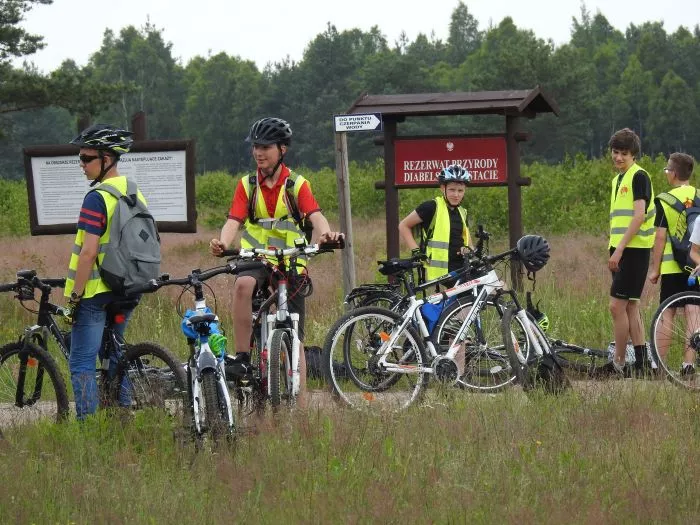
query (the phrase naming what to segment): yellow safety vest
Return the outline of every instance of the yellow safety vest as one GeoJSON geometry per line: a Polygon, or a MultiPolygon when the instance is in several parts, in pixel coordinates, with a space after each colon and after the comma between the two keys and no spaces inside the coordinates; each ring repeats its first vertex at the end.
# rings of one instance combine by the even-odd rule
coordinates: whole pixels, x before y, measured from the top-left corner
{"type": "MultiPolygon", "coordinates": [[[[110,240],[111,220],[118,201],[114,196],[105,191],[100,191],[100,187],[104,185],[113,186],[123,194],[127,192],[127,178],[123,176],[117,176],[103,181],[94,191],[98,191],[103,198],[106,206],[107,220],[105,231],[99,240],[99,246],[98,255],[84,289],[83,298],[87,299],[98,294],[111,291],[109,287],[100,276],[98,268],[104,258],[105,249],[110,240]]],[[[79,257],[84,241],[85,230],[78,229],[69,263],[68,274],[64,291],[65,296],[69,298],[74,286],[79,257]]],[[[146,200],[139,189],[138,194],[139,200],[146,204],[146,200]]]]}
{"type": "MultiPolygon", "coordinates": [[[[674,258],[672,246],[669,234],[667,233],[660,270],[661,275],[670,274],[675,274],[684,272],[674,258]]],[[[668,193],[672,195],[682,202],[692,204],[697,191],[693,186],[687,185],[683,185],[672,189],[668,193]]],[[[679,217],[679,213],[667,203],[660,199],[656,200],[661,203],[667,222],[667,232],[671,232],[675,231],[679,217]]]]}
{"type": "MultiPolygon", "coordinates": [[[[622,239],[630,224],[634,215],[634,203],[632,185],[634,174],[638,171],[645,171],[635,162],[624,174],[618,188],[617,185],[618,175],[612,181],[610,208],[610,234],[609,247],[616,248],[622,239]]],[[[653,223],[655,214],[653,185],[651,191],[651,198],[646,210],[645,219],[637,233],[628,243],[626,247],[637,248],[652,248],[654,240],[654,228],[653,223]]]]}
{"type": "MultiPolygon", "coordinates": [[[[305,237],[300,229],[294,222],[291,216],[291,212],[286,202],[286,193],[285,188],[286,180],[280,186],[279,194],[274,213],[271,218],[259,187],[256,192],[255,203],[253,203],[255,217],[256,221],[251,222],[250,217],[246,218],[241,239],[241,247],[247,249],[273,247],[279,249],[294,247],[294,240],[305,237]]],[[[306,179],[299,175],[293,174],[290,169],[289,178],[294,181],[292,192],[297,202],[300,190],[306,179]]],[[[252,188],[249,176],[245,176],[242,181],[243,187],[247,198],[250,202],[252,188]]],[[[305,266],[306,256],[300,256],[297,260],[298,266],[305,266]]],[[[268,257],[271,262],[276,263],[276,259],[268,257]]],[[[257,176],[254,183],[259,184],[257,176]]]]}
{"type": "MultiPolygon", "coordinates": [[[[442,276],[448,272],[450,229],[450,219],[447,205],[443,196],[439,196],[434,199],[436,203],[436,207],[435,214],[431,222],[432,228],[426,246],[427,263],[426,278],[432,280],[442,276]]],[[[466,222],[466,210],[460,206],[456,208],[459,212],[463,227],[462,232],[463,241],[465,246],[469,245],[469,231],[466,222]]]]}

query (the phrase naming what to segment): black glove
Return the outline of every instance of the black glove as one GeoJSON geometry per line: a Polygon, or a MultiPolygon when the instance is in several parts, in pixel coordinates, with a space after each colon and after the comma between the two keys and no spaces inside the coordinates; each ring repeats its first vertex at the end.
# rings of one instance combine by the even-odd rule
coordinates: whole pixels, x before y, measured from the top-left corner
{"type": "Polygon", "coordinates": [[[427,256],[419,250],[421,249],[419,248],[415,248],[411,250],[412,259],[415,260],[419,261],[423,261],[427,260],[427,256]]]}
{"type": "Polygon", "coordinates": [[[70,299],[66,306],[63,310],[63,316],[67,323],[72,324],[76,322],[77,318],[78,308],[80,301],[72,301],[70,299]]]}

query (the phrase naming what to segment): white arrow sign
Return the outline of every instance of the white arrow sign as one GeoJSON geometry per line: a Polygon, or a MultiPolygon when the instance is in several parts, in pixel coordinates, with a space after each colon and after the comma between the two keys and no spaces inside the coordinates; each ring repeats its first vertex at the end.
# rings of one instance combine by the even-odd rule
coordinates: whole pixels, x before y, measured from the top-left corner
{"type": "Polygon", "coordinates": [[[364,114],[338,115],[334,116],[335,132],[362,131],[382,130],[382,122],[381,113],[374,113],[372,114],[364,114]]]}

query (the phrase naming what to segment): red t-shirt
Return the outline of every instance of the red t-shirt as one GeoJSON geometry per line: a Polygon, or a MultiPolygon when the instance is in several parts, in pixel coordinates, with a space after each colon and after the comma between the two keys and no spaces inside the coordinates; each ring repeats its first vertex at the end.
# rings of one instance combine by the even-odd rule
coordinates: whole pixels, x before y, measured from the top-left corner
{"type": "MultiPolygon", "coordinates": [[[[258,177],[260,193],[257,198],[263,197],[269,214],[272,217],[274,213],[279,196],[279,192],[284,190],[285,183],[290,174],[289,170],[283,163],[280,177],[276,184],[270,188],[263,184],[263,175],[258,169],[258,177]]],[[[248,218],[248,199],[243,186],[243,177],[238,182],[233,198],[228,217],[242,223],[248,218]]],[[[301,214],[308,215],[321,210],[311,191],[308,181],[305,181],[301,186],[297,200],[297,205],[301,214]]]]}

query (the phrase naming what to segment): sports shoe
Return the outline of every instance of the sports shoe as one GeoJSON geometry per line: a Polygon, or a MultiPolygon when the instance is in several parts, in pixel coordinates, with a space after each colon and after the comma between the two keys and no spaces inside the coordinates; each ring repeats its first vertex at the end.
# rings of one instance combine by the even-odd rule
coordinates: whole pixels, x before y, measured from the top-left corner
{"type": "Polygon", "coordinates": [[[695,367],[692,365],[688,364],[684,364],[681,369],[680,371],[680,375],[681,379],[691,379],[696,373],[695,367]]]}
{"type": "Polygon", "coordinates": [[[628,368],[626,366],[621,370],[615,367],[614,363],[610,360],[609,362],[593,371],[592,376],[597,379],[616,379],[625,377],[625,373],[628,368]]]}

